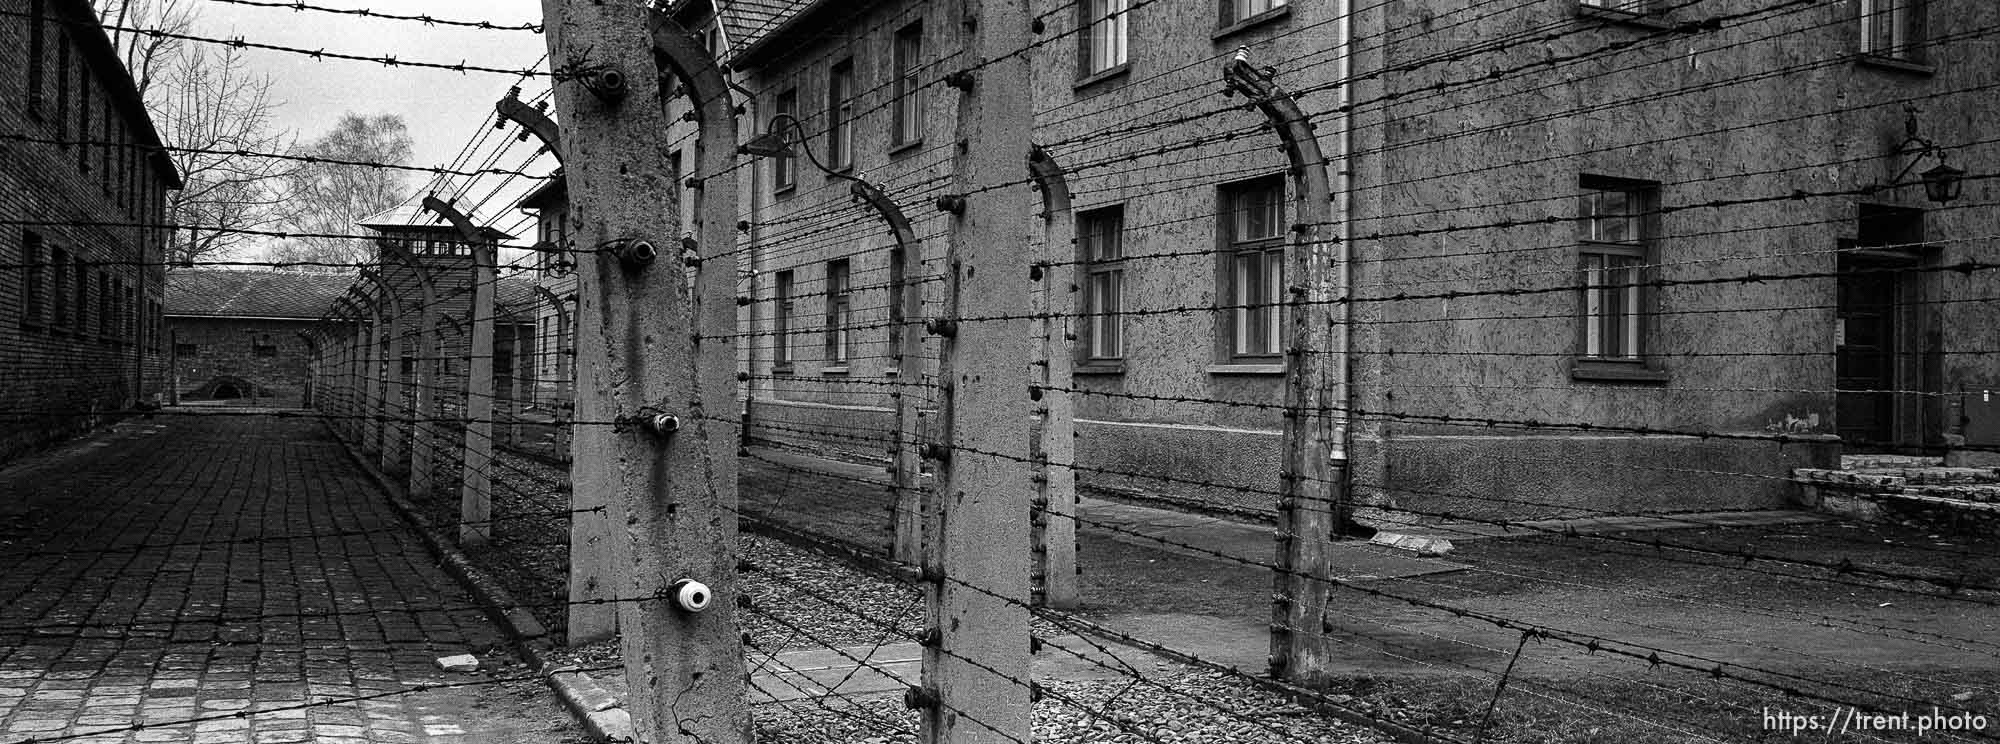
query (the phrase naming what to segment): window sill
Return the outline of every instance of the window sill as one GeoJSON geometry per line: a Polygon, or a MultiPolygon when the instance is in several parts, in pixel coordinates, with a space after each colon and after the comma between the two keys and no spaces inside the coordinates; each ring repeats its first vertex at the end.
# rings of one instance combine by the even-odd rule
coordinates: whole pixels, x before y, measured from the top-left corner
{"type": "Polygon", "coordinates": [[[892,158],[897,158],[913,152],[924,144],[922,138],[911,141],[895,144],[888,150],[887,154],[892,158]]]}
{"type": "Polygon", "coordinates": [[[1610,23],[1652,30],[1660,30],[1674,28],[1674,24],[1658,14],[1629,11],[1586,4],[1578,0],[1577,16],[1596,19],[1610,23]]]}
{"type": "Polygon", "coordinates": [[[1128,62],[1098,72],[1089,74],[1079,78],[1073,85],[1073,90],[1080,91],[1114,80],[1123,78],[1129,74],[1132,65],[1128,62]]]}
{"type": "Polygon", "coordinates": [[[1666,371],[1650,368],[1641,363],[1586,359],[1578,359],[1572,363],[1571,374],[1572,380],[1579,381],[1606,382],[1619,382],[1661,384],[1669,381],[1669,375],[1666,371]]]}
{"type": "Polygon", "coordinates": [[[849,368],[844,365],[839,366],[831,366],[822,368],[819,373],[823,376],[847,376],[849,373],[849,368]]]}
{"type": "Polygon", "coordinates": [[[1121,375],[1125,373],[1125,366],[1123,360],[1093,360],[1091,361],[1079,361],[1073,364],[1071,375],[1121,375]]]}
{"type": "Polygon", "coordinates": [[[795,373],[795,368],[788,364],[775,366],[771,370],[771,375],[791,375],[795,373]]]}
{"type": "Polygon", "coordinates": [[[775,186],[772,191],[773,197],[789,197],[797,191],[796,181],[793,182],[780,186],[775,186]]]}
{"type": "Polygon", "coordinates": [[[1283,375],[1286,371],[1286,365],[1282,363],[1227,363],[1210,365],[1206,370],[1208,374],[1215,375],[1283,375]]]}
{"type": "Polygon", "coordinates": [[[832,167],[824,174],[827,181],[846,180],[850,177],[855,169],[855,165],[851,162],[840,166],[832,167]]]}
{"type": "Polygon", "coordinates": [[[1855,61],[1862,66],[1869,67],[1912,75],[1928,77],[1935,74],[1934,66],[1919,62],[1867,53],[1858,54],[1855,61]]]}
{"type": "Polygon", "coordinates": [[[1226,38],[1247,30],[1289,18],[1291,14],[1290,4],[1274,8],[1252,16],[1230,23],[1219,28],[1212,33],[1212,40],[1220,42],[1226,38]]]}

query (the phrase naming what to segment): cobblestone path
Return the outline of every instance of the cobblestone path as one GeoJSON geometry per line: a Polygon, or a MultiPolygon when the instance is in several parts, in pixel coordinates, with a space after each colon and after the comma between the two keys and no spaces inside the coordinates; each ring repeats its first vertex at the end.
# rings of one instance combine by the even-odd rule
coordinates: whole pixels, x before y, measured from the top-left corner
{"type": "Polygon", "coordinates": [[[500,633],[426,553],[425,549],[318,421],[254,416],[169,416],[123,424],[98,437],[0,469],[0,744],[20,742],[585,742],[548,690],[506,655],[500,633]],[[471,674],[443,673],[433,660],[459,653],[480,653],[486,670],[471,674]]]}

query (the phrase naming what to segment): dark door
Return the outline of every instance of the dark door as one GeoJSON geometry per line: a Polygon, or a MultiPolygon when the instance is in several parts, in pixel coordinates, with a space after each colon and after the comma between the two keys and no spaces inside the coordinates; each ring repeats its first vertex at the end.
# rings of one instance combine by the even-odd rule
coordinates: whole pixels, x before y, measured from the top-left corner
{"type": "Polygon", "coordinates": [[[1836,383],[1838,391],[1836,405],[1837,432],[1850,449],[1882,450],[1895,444],[1895,395],[1897,376],[1898,276],[1895,264],[1853,255],[1841,255],[1838,260],[1836,383]]]}

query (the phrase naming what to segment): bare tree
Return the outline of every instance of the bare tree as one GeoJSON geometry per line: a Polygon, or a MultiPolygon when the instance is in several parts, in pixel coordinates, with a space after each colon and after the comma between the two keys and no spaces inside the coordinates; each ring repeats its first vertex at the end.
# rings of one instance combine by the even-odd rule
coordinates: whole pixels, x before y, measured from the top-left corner
{"type": "MultiPolygon", "coordinates": [[[[403,171],[327,162],[310,162],[293,171],[287,179],[287,194],[296,207],[288,223],[295,232],[319,235],[363,235],[356,222],[394,208],[406,200],[410,190],[403,171]]],[[[328,160],[399,165],[407,164],[413,155],[413,141],[402,117],[394,115],[361,116],[346,112],[329,133],[297,150],[298,155],[328,160]]],[[[273,248],[270,255],[276,260],[351,263],[363,261],[371,255],[368,241],[350,238],[328,237],[302,237],[273,248]]]]}
{"type": "Polygon", "coordinates": [[[282,187],[298,166],[290,161],[239,153],[277,153],[289,148],[288,136],[274,132],[270,78],[247,73],[240,49],[196,47],[182,48],[164,71],[151,102],[163,139],[175,148],[171,154],[185,181],[184,189],[168,194],[169,221],[186,229],[174,231],[168,250],[169,261],[190,263],[208,257],[228,256],[243,243],[259,240],[255,234],[240,231],[269,229],[282,225],[293,215],[282,187]]]}
{"type": "Polygon", "coordinates": [[[275,112],[280,103],[271,97],[272,79],[251,73],[242,49],[194,44],[170,35],[190,33],[198,21],[195,0],[99,0],[96,11],[111,29],[112,40],[149,109],[161,137],[184,180],[185,189],[167,194],[168,223],[186,228],[172,231],[167,253],[169,262],[184,263],[231,255],[238,246],[258,240],[255,235],[239,231],[276,227],[290,216],[279,188],[295,167],[288,161],[245,153],[281,153],[290,148],[290,137],[276,131],[275,112]],[[144,33],[152,30],[165,31],[167,35],[144,33]]]}
{"type": "Polygon", "coordinates": [[[188,34],[196,24],[197,12],[195,0],[93,0],[100,18],[109,28],[113,43],[143,97],[150,95],[157,70],[190,46],[188,41],[173,36],[188,34]],[[142,33],[127,29],[166,32],[162,34],[142,33]]]}

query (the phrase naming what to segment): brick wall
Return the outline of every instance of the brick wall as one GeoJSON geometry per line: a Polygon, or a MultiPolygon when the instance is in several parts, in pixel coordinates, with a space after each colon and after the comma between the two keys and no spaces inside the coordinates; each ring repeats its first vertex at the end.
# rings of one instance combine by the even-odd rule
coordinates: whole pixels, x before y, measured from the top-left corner
{"type": "Polygon", "coordinates": [[[156,335],[164,275],[161,259],[164,196],[173,178],[165,161],[143,146],[153,135],[129,79],[109,54],[108,39],[92,24],[86,2],[10,0],[3,7],[21,15],[0,24],[0,266],[0,332],[0,462],[96,425],[158,394],[162,357],[156,335]],[[29,19],[38,6],[47,14],[39,25],[29,19]]]}
{"type": "Polygon", "coordinates": [[[183,404],[221,400],[248,401],[254,396],[259,404],[290,407],[302,406],[310,348],[297,334],[314,324],[308,320],[175,317],[169,317],[166,324],[174,352],[171,361],[172,386],[183,404]]]}

